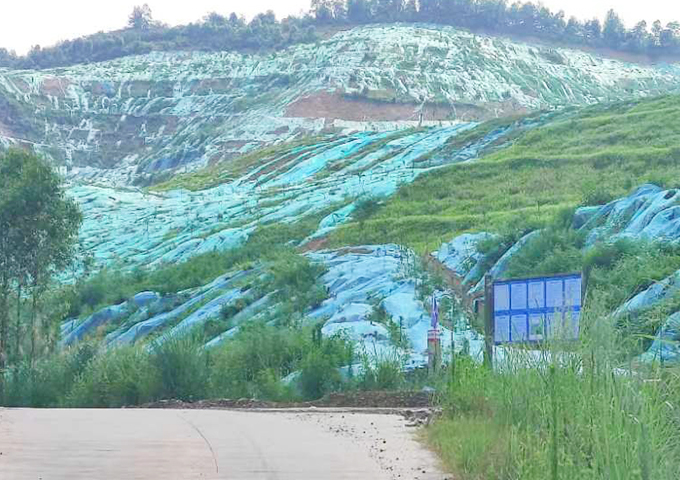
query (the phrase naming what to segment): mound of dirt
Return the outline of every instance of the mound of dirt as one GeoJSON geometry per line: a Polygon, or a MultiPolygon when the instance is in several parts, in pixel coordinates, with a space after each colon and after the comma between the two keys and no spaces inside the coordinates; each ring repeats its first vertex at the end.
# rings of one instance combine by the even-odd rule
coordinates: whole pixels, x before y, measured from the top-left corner
{"type": "Polygon", "coordinates": [[[305,408],[374,408],[397,409],[415,409],[428,408],[433,405],[432,396],[429,392],[408,392],[377,391],[369,392],[332,393],[319,400],[310,402],[270,402],[252,399],[243,399],[233,400],[229,399],[207,400],[192,402],[186,402],[178,400],[163,400],[143,405],[138,408],[165,409],[250,409],[305,408]]]}

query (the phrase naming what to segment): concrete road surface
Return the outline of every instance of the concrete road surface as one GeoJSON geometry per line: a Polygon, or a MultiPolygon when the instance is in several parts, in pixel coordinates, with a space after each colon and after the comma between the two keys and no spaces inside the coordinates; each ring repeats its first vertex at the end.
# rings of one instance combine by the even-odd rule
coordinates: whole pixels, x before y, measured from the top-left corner
{"type": "Polygon", "coordinates": [[[357,413],[346,411],[279,412],[195,410],[29,410],[0,409],[0,480],[176,480],[211,479],[322,480],[356,479],[369,480],[442,480],[446,478],[437,468],[437,460],[415,440],[416,430],[407,426],[401,416],[357,413]]]}

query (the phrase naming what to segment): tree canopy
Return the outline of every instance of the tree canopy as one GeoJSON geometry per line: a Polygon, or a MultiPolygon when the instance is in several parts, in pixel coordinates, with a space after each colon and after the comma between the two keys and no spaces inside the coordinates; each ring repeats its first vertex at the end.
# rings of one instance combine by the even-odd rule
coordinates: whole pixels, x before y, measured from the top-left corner
{"type": "Polygon", "coordinates": [[[311,11],[302,17],[289,17],[279,21],[271,11],[258,15],[248,22],[235,14],[224,16],[219,13],[211,13],[198,22],[176,27],[164,26],[154,21],[148,5],[134,7],[126,29],[64,41],[51,48],[34,47],[26,56],[20,57],[0,47],[0,67],[17,68],[47,68],[100,61],[158,50],[250,51],[279,49],[298,43],[318,40],[317,29],[331,26],[403,22],[425,22],[452,26],[492,34],[508,34],[517,37],[530,37],[574,47],[601,47],[623,52],[647,55],[651,57],[680,56],[680,22],[671,22],[664,26],[659,20],[650,25],[643,21],[628,30],[614,10],[609,11],[604,21],[594,19],[583,22],[574,17],[567,18],[564,12],[553,12],[541,4],[515,2],[511,4],[506,0],[313,0],[311,11]]]}
{"type": "Polygon", "coordinates": [[[146,29],[150,28],[153,24],[152,12],[147,3],[142,6],[135,6],[132,13],[130,14],[128,22],[128,27],[136,29],[146,29]]]}
{"type": "MultiPolygon", "coordinates": [[[[9,312],[8,303],[11,296],[17,297],[19,305],[23,295],[31,291],[35,296],[41,291],[54,274],[63,270],[73,258],[81,217],[78,206],[65,195],[61,177],[55,173],[47,162],[30,153],[18,150],[11,150],[0,156],[0,384],[2,380],[2,371],[7,359],[10,333],[8,328],[9,312]]],[[[20,332],[18,327],[12,334],[19,345],[20,332]]]]}

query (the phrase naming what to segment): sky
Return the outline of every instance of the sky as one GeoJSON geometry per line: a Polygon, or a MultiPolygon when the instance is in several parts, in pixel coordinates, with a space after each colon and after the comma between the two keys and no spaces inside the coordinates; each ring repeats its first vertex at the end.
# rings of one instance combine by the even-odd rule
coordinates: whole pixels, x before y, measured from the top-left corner
{"type": "MultiPolygon", "coordinates": [[[[213,10],[224,15],[234,11],[249,18],[258,13],[273,9],[279,18],[292,14],[297,14],[309,8],[311,0],[107,0],[0,0],[0,46],[24,55],[33,45],[50,46],[61,40],[70,39],[101,31],[115,30],[124,26],[134,6],[147,2],[151,8],[155,19],[171,25],[184,24],[197,20],[213,10]]],[[[680,19],[680,3],[676,0],[543,0],[544,4],[554,10],[564,10],[568,17],[573,15],[583,19],[597,17],[602,18],[610,8],[614,8],[630,27],[642,18],[651,23],[658,18],[664,23],[680,19]]]]}

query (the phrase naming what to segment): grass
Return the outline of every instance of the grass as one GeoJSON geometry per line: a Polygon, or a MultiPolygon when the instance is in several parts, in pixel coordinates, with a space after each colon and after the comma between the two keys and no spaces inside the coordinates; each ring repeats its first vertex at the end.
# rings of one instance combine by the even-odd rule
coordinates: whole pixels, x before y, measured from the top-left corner
{"type": "MultiPolygon", "coordinates": [[[[122,303],[137,293],[145,291],[154,291],[163,294],[169,294],[205,285],[226,272],[237,270],[246,270],[265,262],[269,263],[272,269],[286,270],[280,266],[285,264],[299,273],[301,257],[296,255],[295,245],[312,234],[316,230],[321,219],[338,208],[334,205],[316,215],[309,215],[294,223],[289,224],[283,223],[261,225],[241,248],[220,252],[212,252],[194,257],[185,262],[165,265],[153,270],[137,269],[131,272],[114,269],[104,270],[89,278],[79,281],[76,285],[64,288],[50,303],[57,304],[66,304],[70,305],[68,317],[82,317],[109,305],[122,303]]],[[[281,288],[282,292],[290,292],[289,286],[299,286],[294,277],[281,288]]],[[[315,293],[310,284],[301,290],[308,294],[315,293]]]]}
{"type": "Polygon", "coordinates": [[[256,149],[232,160],[220,162],[195,172],[175,176],[171,179],[153,186],[150,190],[161,192],[182,188],[193,191],[198,191],[217,186],[232,179],[238,178],[257,167],[277,158],[285,158],[295,154],[301,154],[301,148],[315,145],[324,141],[324,137],[307,137],[291,142],[278,144],[256,149]]]}
{"type": "MultiPolygon", "coordinates": [[[[562,209],[607,201],[630,193],[631,189],[643,183],[651,182],[671,187],[678,185],[680,176],[680,96],[665,96],[659,98],[586,108],[576,113],[572,110],[553,116],[546,125],[521,134],[512,144],[473,163],[456,165],[434,171],[401,188],[384,206],[368,218],[342,226],[331,237],[330,244],[335,246],[396,242],[409,246],[420,252],[436,249],[444,242],[463,232],[486,230],[496,232],[511,228],[537,228],[546,224],[562,209]]],[[[478,135],[484,135],[488,128],[480,125],[478,135]]]]}
{"type": "Polygon", "coordinates": [[[206,339],[197,331],[184,337],[172,339],[151,351],[142,346],[122,347],[99,353],[91,343],[42,359],[35,366],[28,363],[13,366],[8,372],[5,395],[0,404],[9,406],[110,408],[138,405],[161,399],[179,399],[189,401],[208,398],[257,398],[271,400],[299,400],[319,398],[329,391],[340,389],[343,383],[338,368],[351,363],[354,353],[350,344],[342,337],[320,338],[314,326],[286,328],[256,322],[245,326],[227,345],[208,351],[203,348],[206,339]],[[281,381],[292,372],[299,372],[298,385],[287,385],[281,381]]]}
{"type": "Polygon", "coordinates": [[[427,439],[456,478],[463,480],[504,479],[542,480],[547,479],[675,479],[680,468],[680,443],[677,433],[680,422],[680,370],[636,369],[621,363],[620,358],[629,350],[632,339],[613,327],[613,322],[599,303],[594,302],[583,316],[584,333],[578,345],[553,344],[544,346],[542,363],[521,349],[511,350],[504,368],[492,372],[465,359],[458,361],[455,378],[442,398],[447,414],[426,431],[427,439]],[[615,374],[617,367],[628,373],[615,374]]]}

